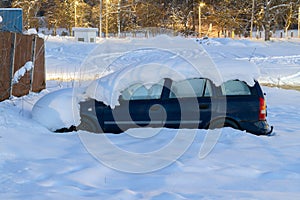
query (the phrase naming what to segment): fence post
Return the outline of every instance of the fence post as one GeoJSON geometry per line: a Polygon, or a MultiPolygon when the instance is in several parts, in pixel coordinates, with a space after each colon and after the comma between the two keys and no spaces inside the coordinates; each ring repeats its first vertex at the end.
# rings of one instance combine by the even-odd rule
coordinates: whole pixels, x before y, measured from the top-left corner
{"type": "Polygon", "coordinates": [[[32,45],[32,59],[31,59],[33,67],[32,68],[30,71],[30,92],[32,92],[32,88],[34,87],[32,87],[33,83],[34,73],[35,60],[36,54],[36,39],[37,41],[36,35],[33,36],[32,45]]]}
{"type": "Polygon", "coordinates": [[[13,34],[12,40],[11,43],[10,61],[10,82],[9,95],[10,99],[12,97],[13,85],[14,68],[15,58],[16,41],[16,33],[10,33],[13,34]]]}

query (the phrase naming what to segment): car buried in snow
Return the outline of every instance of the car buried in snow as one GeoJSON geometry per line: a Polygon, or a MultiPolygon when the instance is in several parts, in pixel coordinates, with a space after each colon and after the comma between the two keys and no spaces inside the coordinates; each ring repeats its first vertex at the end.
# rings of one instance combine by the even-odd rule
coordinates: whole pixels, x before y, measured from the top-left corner
{"type": "Polygon", "coordinates": [[[79,130],[85,130],[97,133],[121,133],[131,128],[150,127],[162,127],[180,129],[188,128],[197,129],[212,129],[224,127],[230,127],[259,135],[269,135],[274,128],[269,126],[266,119],[267,113],[266,99],[257,79],[258,75],[257,68],[250,62],[226,59],[218,63],[211,62],[209,56],[197,51],[181,56],[177,53],[164,50],[147,48],[125,54],[117,59],[108,67],[111,71],[106,75],[93,81],[83,88],[69,89],[42,97],[34,106],[32,112],[33,118],[53,131],[59,132],[79,130]],[[199,59],[192,59],[201,55],[199,59]]]}
{"type": "MultiPolygon", "coordinates": [[[[225,82],[221,85],[217,86],[208,79],[202,78],[191,78],[178,81],[174,81],[168,77],[151,86],[141,83],[135,83],[124,89],[119,97],[119,104],[114,109],[99,100],[91,99],[80,103],[80,109],[81,121],[80,125],[75,128],[78,130],[85,130],[93,132],[114,133],[121,133],[131,128],[146,127],[162,127],[180,129],[178,128],[212,129],[224,127],[231,127],[235,129],[242,130],[258,135],[267,135],[271,133],[273,128],[269,126],[266,120],[266,102],[261,88],[257,80],[253,86],[249,86],[245,82],[237,80],[230,80],[225,82]]],[[[56,130],[61,131],[66,129],[56,130]]]]}

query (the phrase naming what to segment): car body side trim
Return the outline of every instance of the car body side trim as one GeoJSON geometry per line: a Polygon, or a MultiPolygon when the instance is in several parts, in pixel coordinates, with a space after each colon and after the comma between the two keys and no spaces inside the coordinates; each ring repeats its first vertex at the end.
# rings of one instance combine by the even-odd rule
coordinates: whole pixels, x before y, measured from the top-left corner
{"type": "Polygon", "coordinates": [[[158,121],[134,121],[136,122],[130,121],[105,121],[104,124],[107,125],[115,125],[120,124],[118,125],[131,124],[150,124],[148,123],[155,124],[198,124],[202,123],[202,120],[198,121],[200,120],[191,120],[175,121],[160,121],[156,120],[158,121]]]}

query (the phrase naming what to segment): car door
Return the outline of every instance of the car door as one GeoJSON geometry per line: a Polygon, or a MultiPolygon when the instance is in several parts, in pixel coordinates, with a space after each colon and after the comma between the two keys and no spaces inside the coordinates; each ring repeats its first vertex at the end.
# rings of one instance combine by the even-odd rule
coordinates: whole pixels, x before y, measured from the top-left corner
{"type": "Polygon", "coordinates": [[[201,128],[205,127],[208,123],[210,119],[211,115],[211,96],[212,92],[211,83],[206,79],[198,78],[194,78],[176,82],[172,82],[169,95],[164,101],[163,106],[165,107],[167,114],[167,120],[165,126],[171,128],[201,128]]]}
{"type": "Polygon", "coordinates": [[[115,107],[115,109],[108,108],[104,110],[104,128],[105,132],[122,132],[130,128],[145,127],[161,127],[163,122],[165,119],[164,110],[161,104],[162,104],[161,96],[163,87],[164,80],[162,80],[158,83],[153,85],[144,85],[140,83],[137,83],[130,86],[123,91],[122,92],[119,99],[120,105],[115,107]]]}

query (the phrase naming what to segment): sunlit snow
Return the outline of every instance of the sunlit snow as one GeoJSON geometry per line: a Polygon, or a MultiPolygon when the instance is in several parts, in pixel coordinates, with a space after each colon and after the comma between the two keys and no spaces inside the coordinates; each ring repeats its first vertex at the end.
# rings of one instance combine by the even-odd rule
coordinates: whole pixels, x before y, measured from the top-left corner
{"type": "MultiPolygon", "coordinates": [[[[68,114],[68,107],[72,107],[67,96],[59,94],[68,90],[72,92],[72,89],[60,90],[66,88],[77,88],[81,85],[85,87],[91,82],[74,82],[73,79],[80,80],[80,74],[84,78],[92,75],[96,78],[103,76],[102,71],[112,73],[103,68],[97,73],[95,60],[84,60],[93,52],[97,52],[99,46],[103,45],[102,54],[96,60],[103,64],[110,64],[123,54],[114,51],[118,43],[124,43],[122,52],[131,52],[132,39],[111,39],[93,44],[74,43],[71,39],[58,37],[46,37],[46,50],[47,88],[38,94],[32,93],[20,98],[13,97],[0,103],[0,199],[18,200],[63,199],[105,199],[109,200],[122,199],[134,199],[157,200],[173,199],[177,200],[192,199],[300,199],[300,143],[299,106],[300,92],[295,90],[287,90],[276,87],[263,87],[268,105],[268,122],[275,127],[273,137],[257,136],[229,128],[224,128],[212,151],[205,158],[199,159],[199,151],[208,133],[204,130],[184,130],[186,134],[196,133],[189,148],[184,151],[182,156],[166,167],[150,173],[135,174],[122,172],[107,166],[103,160],[94,158],[82,143],[81,136],[92,134],[82,131],[60,134],[51,131],[39,122],[54,121],[58,116],[48,114],[48,118],[32,119],[32,106],[50,92],[54,102],[42,104],[46,106],[56,102],[56,97],[67,104],[61,105],[61,110],[68,114]],[[91,73],[79,74],[86,71],[91,73]],[[88,62],[92,65],[83,65],[88,62]]],[[[231,61],[255,64],[260,72],[258,79],[261,83],[278,86],[287,85],[291,87],[300,86],[300,41],[296,39],[265,42],[258,40],[236,40],[224,39],[209,39],[201,44],[194,39],[190,39],[205,50],[214,63],[220,63],[230,66],[231,61]]],[[[98,139],[104,138],[119,149],[129,153],[139,154],[156,152],[171,143],[178,132],[171,129],[154,129],[157,134],[147,135],[148,129],[131,129],[126,133],[115,135],[109,134],[92,136],[98,139]],[[135,137],[139,132],[144,137],[135,137]]],[[[94,148],[104,153],[113,161],[122,160],[122,164],[126,163],[126,157],[122,157],[115,151],[104,149],[95,139],[94,148]]],[[[240,70],[235,68],[240,64],[233,64],[231,71],[240,70]]],[[[168,152],[164,152],[162,158],[167,158],[168,152]]],[[[156,165],[145,161],[144,165],[156,165]]],[[[144,167],[140,163],[134,167],[144,167]]],[[[173,38],[174,42],[181,39],[173,38]]]]}

